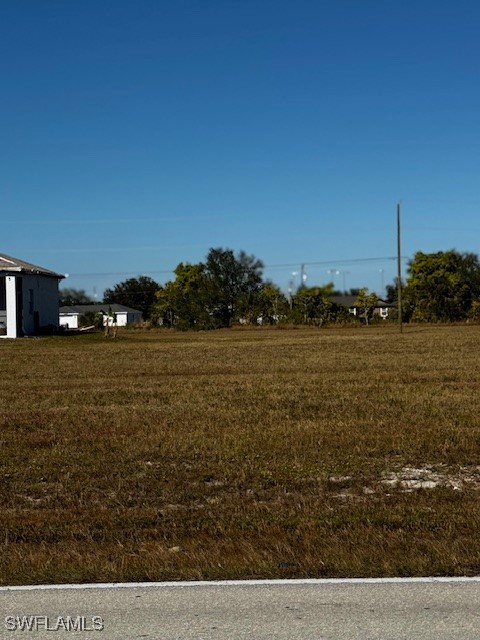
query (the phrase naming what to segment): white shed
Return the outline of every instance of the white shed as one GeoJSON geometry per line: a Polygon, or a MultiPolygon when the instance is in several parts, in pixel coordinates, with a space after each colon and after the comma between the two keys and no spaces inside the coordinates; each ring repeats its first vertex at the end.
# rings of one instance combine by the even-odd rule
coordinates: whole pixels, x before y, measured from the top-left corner
{"type": "Polygon", "coordinates": [[[59,282],[65,276],[38,266],[4,254],[0,254],[0,337],[13,338],[37,335],[58,330],[59,324],[58,316],[59,300],[58,288],[59,282]]]}
{"type": "Polygon", "coordinates": [[[78,329],[80,325],[80,319],[87,314],[102,314],[104,325],[107,321],[112,326],[114,318],[116,326],[125,326],[142,322],[142,312],[120,304],[100,304],[88,304],[68,306],[62,306],[59,310],[59,320],[60,326],[69,329],[78,329]]]}

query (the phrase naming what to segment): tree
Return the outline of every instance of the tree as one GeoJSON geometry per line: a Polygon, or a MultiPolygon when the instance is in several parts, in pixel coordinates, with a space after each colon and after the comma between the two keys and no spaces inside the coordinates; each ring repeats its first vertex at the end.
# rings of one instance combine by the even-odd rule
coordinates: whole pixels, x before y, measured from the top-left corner
{"type": "Polygon", "coordinates": [[[104,303],[109,304],[117,303],[142,311],[143,318],[148,319],[152,306],[156,300],[155,294],[160,289],[160,285],[151,278],[146,276],[139,276],[136,278],[131,278],[118,284],[112,289],[107,289],[104,293],[104,303]]]}
{"type": "Polygon", "coordinates": [[[176,326],[180,329],[196,328],[201,329],[210,328],[212,322],[209,312],[207,294],[207,282],[205,274],[205,266],[201,263],[195,265],[179,263],[174,272],[177,279],[168,282],[156,292],[156,301],[154,307],[154,313],[163,325],[176,326]]]}
{"type": "Polygon", "coordinates": [[[331,319],[332,308],[333,306],[330,297],[334,291],[334,284],[330,283],[323,286],[310,287],[310,288],[303,286],[298,290],[293,299],[292,314],[293,321],[300,322],[304,324],[313,324],[320,326],[331,319]]]}
{"type": "Polygon", "coordinates": [[[59,290],[59,306],[70,306],[87,304],[91,304],[92,302],[90,298],[83,289],[65,288],[59,290]]]}
{"type": "Polygon", "coordinates": [[[278,286],[270,282],[263,282],[259,289],[240,294],[236,304],[236,318],[241,321],[251,324],[258,324],[273,325],[286,318],[289,310],[288,303],[284,295],[278,286]]]}
{"type": "Polygon", "coordinates": [[[431,322],[464,320],[471,314],[472,304],[480,298],[480,265],[477,255],[470,253],[460,253],[454,250],[427,254],[418,251],[408,266],[408,275],[403,294],[407,319],[431,322]]]}
{"type": "Polygon", "coordinates": [[[263,283],[257,295],[258,301],[258,315],[262,320],[262,324],[276,324],[287,316],[289,309],[288,301],[285,296],[281,291],[279,287],[271,282],[268,281],[263,283]]]}
{"type": "Polygon", "coordinates": [[[378,299],[375,293],[369,293],[367,288],[361,288],[359,292],[355,301],[355,306],[358,310],[359,317],[364,319],[366,324],[368,325],[373,313],[374,308],[377,306],[378,299]]]}
{"type": "Polygon", "coordinates": [[[79,318],[79,327],[89,327],[93,326],[98,329],[103,329],[103,313],[100,311],[88,311],[79,318]]]}
{"type": "MultiPolygon", "coordinates": [[[[387,302],[396,304],[398,299],[398,279],[399,278],[395,277],[393,283],[387,285],[385,291],[386,291],[385,298],[384,298],[387,302]]],[[[401,285],[403,293],[405,285],[402,279],[401,285]]]]}
{"type": "Polygon", "coordinates": [[[262,263],[253,256],[249,256],[243,251],[236,256],[231,249],[210,249],[204,263],[192,264],[180,263],[175,270],[175,279],[158,288],[153,313],[161,323],[182,329],[193,328],[202,329],[224,327],[230,326],[233,320],[241,315],[250,321],[258,311],[259,297],[262,290],[262,263]]]}
{"type": "Polygon", "coordinates": [[[263,263],[253,256],[248,255],[242,251],[235,255],[231,249],[211,248],[207,256],[205,266],[205,273],[207,281],[207,297],[211,306],[212,316],[217,326],[224,327],[230,326],[233,319],[237,314],[237,307],[241,297],[250,294],[259,292],[262,285],[262,275],[263,263]]]}

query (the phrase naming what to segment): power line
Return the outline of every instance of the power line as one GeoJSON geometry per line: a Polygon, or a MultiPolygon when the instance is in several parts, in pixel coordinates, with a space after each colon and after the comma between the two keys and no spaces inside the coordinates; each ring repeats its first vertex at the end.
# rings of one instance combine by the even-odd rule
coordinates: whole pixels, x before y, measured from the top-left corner
{"type": "MultiPolygon", "coordinates": [[[[389,256],[385,257],[372,257],[366,258],[340,259],[320,261],[300,262],[305,266],[321,266],[339,264],[349,264],[373,262],[395,261],[397,258],[394,256],[389,256]]],[[[83,277],[128,276],[135,273],[146,274],[169,274],[174,273],[174,268],[170,269],[158,270],[148,270],[121,272],[101,272],[79,273],[70,273],[68,277],[83,277]]],[[[298,267],[300,261],[296,262],[264,265],[263,269],[277,269],[298,267]]],[[[407,261],[411,258],[404,257],[403,260],[407,261]]]]}
{"type": "Polygon", "coordinates": [[[142,270],[141,272],[137,271],[119,272],[113,272],[81,273],[73,273],[65,274],[69,277],[93,277],[116,276],[128,276],[134,274],[140,275],[151,274],[169,274],[174,273],[174,269],[170,269],[168,270],[142,270]]]}
{"type": "MultiPolygon", "coordinates": [[[[389,257],[363,258],[350,259],[338,260],[340,259],[323,261],[301,262],[305,266],[317,266],[337,264],[351,264],[365,262],[374,262],[395,261],[397,257],[387,256],[389,257]]],[[[296,267],[299,265],[299,261],[294,263],[276,264],[269,265],[265,265],[265,268],[271,269],[278,268],[285,268],[296,267]]]]}

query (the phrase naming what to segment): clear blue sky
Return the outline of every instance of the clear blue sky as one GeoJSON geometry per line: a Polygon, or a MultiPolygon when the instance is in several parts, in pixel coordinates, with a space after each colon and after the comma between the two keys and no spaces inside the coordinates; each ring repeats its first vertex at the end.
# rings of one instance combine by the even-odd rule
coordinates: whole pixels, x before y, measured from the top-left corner
{"type": "Polygon", "coordinates": [[[334,278],[337,288],[366,286],[377,292],[395,276],[394,260],[348,261],[396,256],[396,203],[402,200],[403,254],[444,250],[479,251],[480,165],[480,4],[470,0],[100,0],[18,0],[0,3],[0,186],[1,252],[71,275],[63,284],[102,296],[104,289],[132,276],[146,274],[164,283],[177,263],[202,261],[210,247],[223,246],[253,254],[266,263],[265,275],[285,290],[304,262],[308,285],[323,284],[334,278]]]}

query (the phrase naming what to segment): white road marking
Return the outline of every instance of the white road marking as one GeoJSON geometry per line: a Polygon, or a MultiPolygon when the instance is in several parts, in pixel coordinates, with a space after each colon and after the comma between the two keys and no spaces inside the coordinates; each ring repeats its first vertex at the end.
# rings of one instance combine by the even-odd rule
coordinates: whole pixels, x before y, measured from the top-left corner
{"type": "Polygon", "coordinates": [[[60,590],[109,589],[140,588],[184,588],[201,587],[258,586],[267,585],[274,586],[287,585],[291,586],[300,585],[305,585],[380,584],[437,583],[480,583],[480,576],[466,577],[467,576],[449,577],[395,577],[373,578],[338,578],[284,579],[271,579],[208,581],[186,581],[152,582],[108,583],[32,585],[6,586],[0,586],[0,592],[11,591],[60,590]]]}

